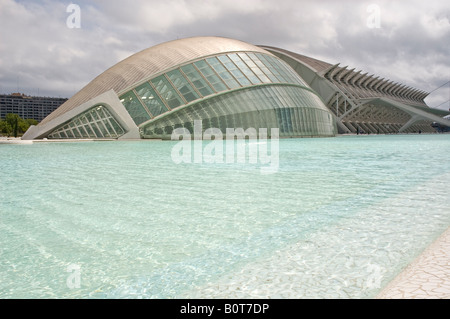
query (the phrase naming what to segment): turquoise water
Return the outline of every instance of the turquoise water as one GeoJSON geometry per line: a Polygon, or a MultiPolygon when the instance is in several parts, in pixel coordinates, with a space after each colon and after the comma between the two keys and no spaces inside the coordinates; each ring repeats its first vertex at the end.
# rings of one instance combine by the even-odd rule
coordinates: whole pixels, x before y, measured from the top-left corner
{"type": "Polygon", "coordinates": [[[349,136],[315,139],[284,139],[279,141],[279,168],[271,174],[261,174],[262,163],[175,163],[171,154],[176,142],[132,141],[128,142],[40,143],[29,145],[0,145],[0,298],[312,298],[371,298],[450,225],[449,194],[450,168],[450,135],[395,135],[389,136],[349,136]]]}

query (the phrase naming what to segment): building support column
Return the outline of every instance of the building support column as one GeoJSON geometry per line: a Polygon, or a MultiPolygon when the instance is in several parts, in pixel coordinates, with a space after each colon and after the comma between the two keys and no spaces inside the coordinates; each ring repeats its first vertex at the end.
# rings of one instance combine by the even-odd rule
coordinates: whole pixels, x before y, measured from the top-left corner
{"type": "Polygon", "coordinates": [[[404,131],[414,124],[416,122],[420,120],[421,118],[421,117],[417,115],[413,115],[408,122],[403,125],[399,130],[399,132],[403,132],[404,131]]]}

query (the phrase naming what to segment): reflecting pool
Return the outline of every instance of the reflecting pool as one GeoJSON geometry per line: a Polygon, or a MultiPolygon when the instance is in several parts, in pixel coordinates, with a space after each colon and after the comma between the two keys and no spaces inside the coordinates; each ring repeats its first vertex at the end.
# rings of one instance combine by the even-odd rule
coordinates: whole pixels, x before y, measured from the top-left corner
{"type": "MultiPolygon", "coordinates": [[[[36,143],[29,145],[0,145],[0,298],[372,298],[450,225],[449,194],[450,168],[450,135],[436,135],[344,136],[333,138],[279,139],[277,171],[263,175],[260,162],[175,162],[172,153],[179,142],[131,141],[36,143]]],[[[253,144],[262,142],[246,141],[248,150],[253,144]]],[[[202,141],[201,147],[205,150],[210,142],[202,141]]]]}

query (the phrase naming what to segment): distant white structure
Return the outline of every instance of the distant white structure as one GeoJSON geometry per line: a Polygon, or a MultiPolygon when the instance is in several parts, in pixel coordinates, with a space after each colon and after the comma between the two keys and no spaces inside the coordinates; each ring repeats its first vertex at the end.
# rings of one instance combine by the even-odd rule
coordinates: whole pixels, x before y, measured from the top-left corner
{"type": "Polygon", "coordinates": [[[370,75],[354,68],[343,67],[282,49],[268,46],[261,47],[276,55],[290,65],[320,96],[334,116],[338,125],[339,133],[356,133],[360,130],[367,133],[426,132],[437,132],[431,125],[435,122],[444,125],[448,125],[448,121],[442,117],[449,115],[449,112],[431,108],[424,102],[427,92],[385,79],[375,75],[370,75]]]}
{"type": "Polygon", "coordinates": [[[193,133],[194,120],[201,120],[203,129],[215,128],[224,133],[229,128],[252,128],[256,130],[277,128],[281,137],[305,137],[334,136],[338,133],[371,132],[376,133],[411,132],[433,132],[432,122],[443,123],[448,121],[442,118],[450,113],[429,108],[423,100],[429,93],[374,76],[328,63],[281,49],[267,46],[257,46],[233,39],[214,37],[193,37],[163,43],[138,52],[113,66],[98,76],[36,126],[31,126],[22,139],[171,139],[172,132],[178,128],[184,128],[193,133]]]}

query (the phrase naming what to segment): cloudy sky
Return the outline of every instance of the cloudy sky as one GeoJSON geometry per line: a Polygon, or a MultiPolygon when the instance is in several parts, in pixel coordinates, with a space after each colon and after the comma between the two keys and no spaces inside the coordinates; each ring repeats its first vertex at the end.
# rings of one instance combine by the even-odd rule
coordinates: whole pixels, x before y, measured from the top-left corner
{"type": "Polygon", "coordinates": [[[425,99],[429,106],[450,109],[450,38],[450,2],[446,0],[339,0],[167,0],[120,0],[72,1],[80,8],[78,20],[68,1],[42,0],[0,0],[0,93],[20,92],[35,95],[70,97],[100,73],[129,55],[159,43],[185,37],[211,35],[238,39],[249,43],[276,46],[326,61],[361,70],[432,93],[425,99]]]}

